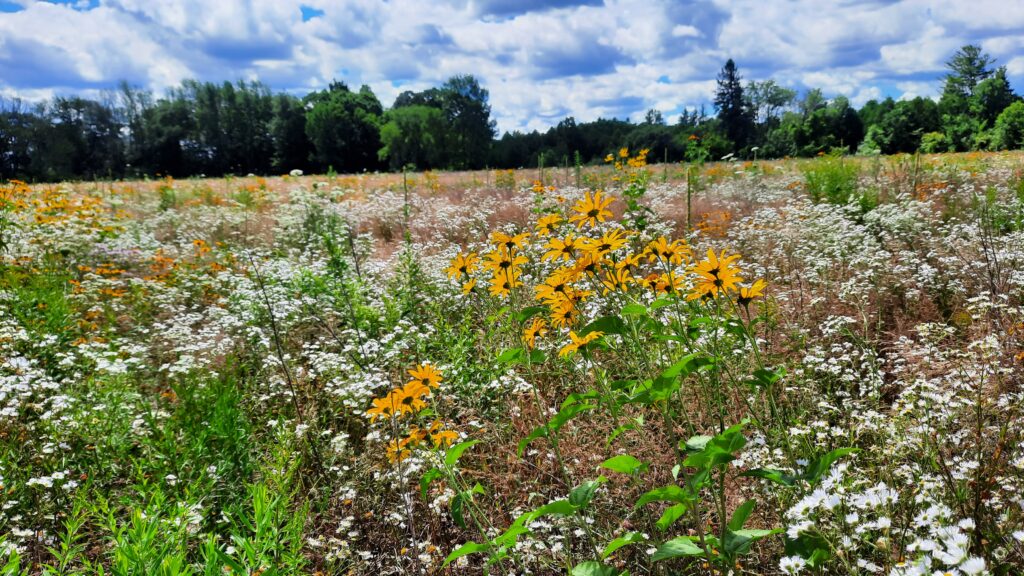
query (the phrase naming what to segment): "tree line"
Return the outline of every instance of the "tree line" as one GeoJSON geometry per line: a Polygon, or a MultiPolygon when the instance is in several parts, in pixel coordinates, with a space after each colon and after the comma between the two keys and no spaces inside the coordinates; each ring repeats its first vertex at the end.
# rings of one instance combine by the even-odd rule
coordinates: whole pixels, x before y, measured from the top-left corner
{"type": "Polygon", "coordinates": [[[687,110],[671,125],[658,110],[649,110],[641,122],[602,118],[586,123],[568,117],[546,131],[507,132],[498,139],[487,92],[473,75],[454,76],[442,85],[419,92],[405,91],[387,110],[366,84],[355,91],[341,81],[301,97],[286,93],[273,93],[260,82],[213,83],[189,80],[160,98],[126,83],[94,100],[73,95],[31,105],[16,99],[0,99],[0,180],[14,178],[37,181],[158,176],[281,174],[297,169],[309,172],[356,172],[377,170],[510,168],[597,162],[621,146],[650,149],[652,159],[674,161],[693,158],[696,150],[708,158],[810,156],[838,151],[863,154],[1011,149],[1024,147],[1024,104],[1008,83],[1006,67],[994,67],[994,60],[976,45],[966,45],[950,58],[940,99],[871,100],[857,110],[844,95],[828,99],[817,88],[798,93],[771,80],[744,82],[737,66],[730,58],[719,73],[713,114],[687,110]]]}

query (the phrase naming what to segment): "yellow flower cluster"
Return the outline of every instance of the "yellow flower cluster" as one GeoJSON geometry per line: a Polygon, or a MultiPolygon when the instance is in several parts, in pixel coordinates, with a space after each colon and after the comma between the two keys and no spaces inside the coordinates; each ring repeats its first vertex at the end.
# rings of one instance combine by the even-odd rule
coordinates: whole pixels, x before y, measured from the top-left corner
{"type": "MultiPolygon", "coordinates": [[[[407,372],[413,378],[403,386],[392,390],[387,395],[372,400],[372,405],[366,412],[372,423],[384,418],[392,422],[409,415],[415,415],[427,407],[427,400],[443,380],[441,372],[435,367],[429,364],[421,364],[407,372]]],[[[408,457],[413,449],[422,444],[428,439],[435,449],[450,446],[458,436],[456,432],[449,430],[444,430],[440,421],[435,421],[426,429],[411,425],[405,438],[394,438],[388,443],[387,450],[389,461],[396,463],[408,457]]]]}
{"type": "MultiPolygon", "coordinates": [[[[763,294],[765,284],[762,279],[749,286],[743,286],[737,262],[739,255],[708,251],[705,259],[694,261],[692,250],[684,240],[659,237],[645,243],[638,241],[640,234],[610,220],[615,199],[599,191],[587,193],[564,213],[552,212],[538,216],[533,231],[513,235],[494,231],[488,239],[493,248],[480,259],[472,252],[455,256],[447,270],[448,276],[462,283],[464,293],[472,292],[476,281],[472,275],[479,265],[489,272],[490,295],[505,298],[522,285],[523,268],[531,264],[528,253],[540,253],[540,262],[532,264],[539,267],[549,262],[548,272],[532,287],[534,299],[544,305],[545,315],[531,317],[520,335],[526,349],[535,349],[538,341],[556,329],[570,339],[560,350],[560,356],[567,357],[602,337],[601,332],[576,333],[581,304],[598,293],[603,297],[636,289],[649,290],[657,297],[678,296],[689,300],[712,299],[735,294],[737,303],[744,307],[763,294]],[[527,250],[531,245],[539,250],[527,250]]],[[[641,151],[637,158],[644,159],[647,151],[641,151]]],[[[619,154],[628,158],[628,150],[624,149],[619,154]]]]}

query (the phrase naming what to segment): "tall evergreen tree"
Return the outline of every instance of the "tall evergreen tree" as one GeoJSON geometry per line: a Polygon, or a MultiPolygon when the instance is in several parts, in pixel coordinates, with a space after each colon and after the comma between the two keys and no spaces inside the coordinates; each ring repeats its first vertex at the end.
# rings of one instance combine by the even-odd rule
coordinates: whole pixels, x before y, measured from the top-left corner
{"type": "Polygon", "coordinates": [[[746,102],[740,76],[733,60],[729,58],[717,78],[717,90],[714,102],[718,112],[718,116],[727,137],[734,144],[734,151],[738,151],[747,146],[753,125],[753,119],[746,102]]]}

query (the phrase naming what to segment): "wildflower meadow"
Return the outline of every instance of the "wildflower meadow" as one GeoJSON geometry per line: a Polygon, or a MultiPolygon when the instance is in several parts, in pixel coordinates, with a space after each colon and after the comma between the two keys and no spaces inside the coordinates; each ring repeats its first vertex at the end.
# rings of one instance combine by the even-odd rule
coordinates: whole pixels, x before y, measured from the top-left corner
{"type": "Polygon", "coordinates": [[[1014,575],[1024,569],[1024,155],[1012,152],[705,162],[707,155],[650,165],[647,150],[620,149],[598,166],[348,175],[208,178],[0,185],[0,572],[6,575],[441,574],[616,576],[699,574],[1014,575]]]}

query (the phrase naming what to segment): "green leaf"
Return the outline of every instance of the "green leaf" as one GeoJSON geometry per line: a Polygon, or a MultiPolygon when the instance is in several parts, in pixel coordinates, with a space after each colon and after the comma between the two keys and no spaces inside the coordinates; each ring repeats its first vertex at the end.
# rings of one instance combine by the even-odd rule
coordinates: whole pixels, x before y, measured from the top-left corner
{"type": "Polygon", "coordinates": [[[547,308],[542,306],[534,306],[525,308],[516,314],[516,319],[519,324],[524,324],[528,320],[537,315],[546,313],[547,308]]]}
{"type": "Polygon", "coordinates": [[[802,475],[802,478],[808,482],[811,486],[815,486],[828,471],[835,462],[844,456],[860,451],[856,448],[841,448],[832,451],[811,461],[802,475]]]}
{"type": "Polygon", "coordinates": [[[533,429],[529,435],[528,435],[519,442],[517,448],[517,456],[522,457],[526,447],[535,439],[548,436],[548,429],[546,425],[542,425],[533,429]]]}
{"type": "Polygon", "coordinates": [[[619,473],[631,475],[646,471],[649,465],[628,454],[622,454],[610,458],[603,462],[600,466],[619,473]]]}
{"type": "Polygon", "coordinates": [[[657,310],[664,307],[672,305],[674,301],[664,298],[660,298],[651,303],[650,308],[652,310],[657,310]]]}
{"type": "Polygon", "coordinates": [[[620,573],[618,569],[600,563],[596,561],[588,561],[577,565],[571,571],[571,576],[622,576],[629,572],[620,573]]]}
{"type": "Polygon", "coordinates": [[[517,518],[513,525],[525,526],[541,517],[548,515],[557,515],[570,516],[576,513],[577,508],[571,504],[568,500],[558,500],[549,503],[529,512],[524,513],[517,518]]]}
{"type": "Polygon", "coordinates": [[[771,530],[759,529],[743,529],[739,530],[727,530],[723,544],[724,550],[730,555],[734,556],[748,553],[752,545],[757,541],[771,535],[781,533],[780,529],[771,530]]]}
{"type": "Polygon", "coordinates": [[[771,369],[763,368],[756,370],[753,374],[756,386],[762,388],[769,388],[783,377],[786,373],[785,367],[780,367],[773,370],[771,369]]]}
{"type": "Polygon", "coordinates": [[[705,435],[698,435],[692,437],[684,442],[681,448],[687,451],[694,452],[702,451],[713,438],[713,437],[705,435]]]}
{"type": "Polygon", "coordinates": [[[784,486],[791,487],[795,485],[799,477],[791,475],[781,471],[772,469],[753,469],[741,473],[740,476],[747,477],[753,477],[762,478],[784,486]]]}
{"type": "Polygon", "coordinates": [[[469,440],[452,446],[447,452],[445,456],[445,464],[450,467],[453,467],[459,460],[466,449],[480,442],[480,440],[469,440]]]}
{"type": "Polygon", "coordinates": [[[489,545],[485,543],[481,544],[471,541],[469,541],[453,551],[447,556],[441,568],[446,567],[446,566],[457,559],[470,554],[486,552],[489,548],[489,545]]]}
{"type": "Polygon", "coordinates": [[[521,347],[504,350],[497,358],[498,363],[511,364],[522,363],[525,358],[525,350],[521,347]]]}
{"type": "Polygon", "coordinates": [[[534,349],[530,352],[529,359],[531,364],[542,364],[546,361],[547,357],[546,353],[541,350],[534,349]]]}
{"type": "Polygon", "coordinates": [[[466,528],[466,520],[462,513],[462,504],[466,497],[465,492],[460,492],[452,498],[452,502],[449,508],[452,514],[452,518],[459,527],[460,528],[466,528]]]}
{"type": "Polygon", "coordinates": [[[427,493],[429,486],[434,480],[443,476],[443,474],[438,468],[431,468],[421,477],[420,482],[421,496],[424,501],[427,497],[427,493]]]}
{"type": "Polygon", "coordinates": [[[696,556],[703,555],[704,551],[699,547],[688,537],[678,537],[661,544],[652,557],[652,561],[657,561],[685,556],[696,556]]]}
{"type": "Polygon", "coordinates": [[[651,502],[662,501],[668,501],[680,503],[690,503],[696,500],[696,494],[691,491],[675,485],[669,485],[648,491],[637,500],[635,507],[640,507],[651,502]]]}
{"type": "Polygon", "coordinates": [[[633,303],[635,304],[629,304],[623,307],[620,313],[625,316],[640,316],[647,315],[647,308],[643,305],[633,303]]]}
{"type": "Polygon", "coordinates": [[[605,316],[594,321],[584,327],[579,333],[581,337],[591,332],[600,331],[607,335],[616,334],[620,335],[625,332],[626,326],[622,319],[617,316],[612,315],[610,316],[605,316]]]}
{"type": "Polygon", "coordinates": [[[598,479],[585,482],[571,491],[569,497],[569,502],[578,509],[588,506],[599,486],[607,481],[607,478],[601,475],[598,479]]]}
{"type": "Polygon", "coordinates": [[[601,553],[601,559],[603,560],[615,553],[618,549],[638,542],[642,542],[647,539],[639,532],[628,532],[608,543],[608,544],[601,553]]]}
{"type": "Polygon", "coordinates": [[[728,524],[728,529],[735,531],[741,530],[754,509],[756,503],[753,499],[749,499],[739,506],[734,511],[728,524]]]}
{"type": "Polygon", "coordinates": [[[698,354],[694,353],[684,357],[662,372],[661,376],[664,378],[674,378],[680,376],[684,377],[690,374],[696,368],[691,368],[691,364],[698,360],[698,354]]]}
{"type": "Polygon", "coordinates": [[[784,551],[786,556],[796,555],[805,559],[810,567],[814,568],[819,567],[830,559],[832,555],[831,550],[831,546],[827,540],[819,534],[812,532],[802,533],[795,539],[785,538],[785,542],[784,551]]]}
{"type": "Polygon", "coordinates": [[[689,503],[680,503],[667,508],[656,523],[656,527],[661,531],[664,531],[680,518],[689,510],[689,503]]]}

